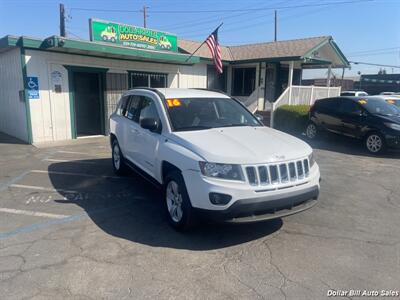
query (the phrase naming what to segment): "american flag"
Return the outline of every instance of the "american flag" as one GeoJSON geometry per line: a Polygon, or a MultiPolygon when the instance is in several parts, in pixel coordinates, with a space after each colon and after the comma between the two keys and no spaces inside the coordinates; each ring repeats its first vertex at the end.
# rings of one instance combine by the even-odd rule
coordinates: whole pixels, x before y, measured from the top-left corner
{"type": "Polygon", "coordinates": [[[205,41],[208,47],[211,52],[212,56],[216,69],[219,74],[223,74],[223,67],[222,63],[221,50],[218,41],[218,31],[218,27],[214,32],[213,31],[205,41]]]}

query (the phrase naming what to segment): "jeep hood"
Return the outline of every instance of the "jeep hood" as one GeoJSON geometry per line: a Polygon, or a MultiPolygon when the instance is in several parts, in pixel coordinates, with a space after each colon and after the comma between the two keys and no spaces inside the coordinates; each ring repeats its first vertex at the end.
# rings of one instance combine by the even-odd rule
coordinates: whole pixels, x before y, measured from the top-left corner
{"type": "Polygon", "coordinates": [[[299,139],[279,131],[266,127],[249,127],[231,127],[192,131],[173,132],[170,137],[173,141],[195,153],[207,161],[219,163],[250,164],[256,164],[290,160],[300,158],[309,155],[312,150],[310,146],[299,139]]]}

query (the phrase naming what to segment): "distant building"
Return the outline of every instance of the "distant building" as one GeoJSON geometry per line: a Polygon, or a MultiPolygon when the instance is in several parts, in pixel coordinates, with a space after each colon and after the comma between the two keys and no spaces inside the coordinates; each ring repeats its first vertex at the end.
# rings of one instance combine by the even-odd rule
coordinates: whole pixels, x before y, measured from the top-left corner
{"type": "MultiPolygon", "coordinates": [[[[355,88],[354,86],[355,78],[344,78],[343,80],[340,78],[332,77],[330,80],[330,86],[335,87],[342,87],[342,90],[351,90],[355,88]]],[[[301,85],[306,85],[311,86],[309,85],[320,86],[327,86],[327,78],[315,78],[313,79],[303,79],[301,83],[303,84],[301,85]]]]}
{"type": "Polygon", "coordinates": [[[373,95],[379,94],[382,92],[400,92],[400,74],[367,74],[365,75],[361,75],[360,81],[355,84],[355,88],[361,89],[367,92],[368,94],[373,95]]]}

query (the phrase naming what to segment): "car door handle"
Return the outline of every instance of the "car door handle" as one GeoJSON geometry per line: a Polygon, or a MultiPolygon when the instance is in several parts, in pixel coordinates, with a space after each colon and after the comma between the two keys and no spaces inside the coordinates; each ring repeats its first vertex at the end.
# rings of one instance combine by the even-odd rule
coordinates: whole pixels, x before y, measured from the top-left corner
{"type": "Polygon", "coordinates": [[[131,127],[131,132],[137,134],[139,133],[139,130],[133,127],[131,127]]]}

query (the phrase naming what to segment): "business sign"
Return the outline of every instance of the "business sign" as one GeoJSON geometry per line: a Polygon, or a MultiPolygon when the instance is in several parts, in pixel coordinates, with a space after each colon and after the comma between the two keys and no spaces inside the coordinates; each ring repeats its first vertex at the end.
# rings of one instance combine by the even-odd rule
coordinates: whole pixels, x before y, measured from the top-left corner
{"type": "Polygon", "coordinates": [[[177,36],[168,33],[135,26],[112,22],[93,19],[90,19],[90,37],[91,41],[99,41],[119,45],[138,48],[156,50],[171,51],[178,52],[177,41],[177,36]]]}
{"type": "Polygon", "coordinates": [[[27,77],[27,83],[28,99],[39,99],[39,88],[38,77],[27,77]]]}

